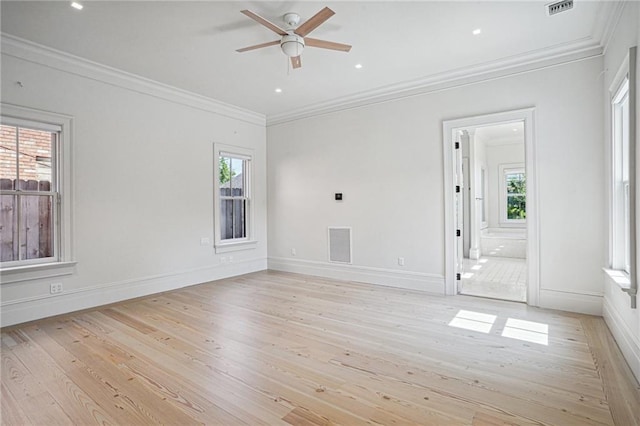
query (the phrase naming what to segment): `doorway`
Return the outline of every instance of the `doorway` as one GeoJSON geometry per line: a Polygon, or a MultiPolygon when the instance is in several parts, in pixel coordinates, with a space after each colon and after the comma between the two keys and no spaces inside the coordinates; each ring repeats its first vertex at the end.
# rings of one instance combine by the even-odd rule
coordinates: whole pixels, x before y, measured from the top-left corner
{"type": "Polygon", "coordinates": [[[445,183],[445,294],[464,294],[525,302],[535,306],[539,304],[539,273],[537,200],[535,166],[534,125],[534,108],[445,121],[443,127],[445,183]]]}
{"type": "Polygon", "coordinates": [[[457,197],[462,206],[458,213],[463,216],[460,222],[462,240],[456,242],[463,247],[458,252],[457,262],[460,276],[457,293],[468,295],[522,302],[526,302],[527,295],[526,288],[527,265],[526,258],[526,175],[524,133],[524,120],[513,122],[497,123],[458,130],[459,153],[456,160],[461,162],[457,179],[461,183],[457,197]]]}

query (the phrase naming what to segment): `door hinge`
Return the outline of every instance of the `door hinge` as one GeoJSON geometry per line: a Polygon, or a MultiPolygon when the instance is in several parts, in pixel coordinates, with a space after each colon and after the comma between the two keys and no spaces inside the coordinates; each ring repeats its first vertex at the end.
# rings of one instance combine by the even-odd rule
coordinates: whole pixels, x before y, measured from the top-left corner
{"type": "Polygon", "coordinates": [[[455,145],[455,149],[459,149],[460,147],[460,143],[456,141],[454,147],[455,145]]]}
{"type": "Polygon", "coordinates": [[[456,185],[455,193],[456,191],[456,193],[460,193],[460,186],[458,185],[456,185]]]}
{"type": "Polygon", "coordinates": [[[456,236],[459,237],[461,236],[461,232],[460,229],[457,229],[456,232],[456,236]]]}
{"type": "Polygon", "coordinates": [[[460,273],[456,273],[456,280],[461,280],[461,275],[460,273]]]}

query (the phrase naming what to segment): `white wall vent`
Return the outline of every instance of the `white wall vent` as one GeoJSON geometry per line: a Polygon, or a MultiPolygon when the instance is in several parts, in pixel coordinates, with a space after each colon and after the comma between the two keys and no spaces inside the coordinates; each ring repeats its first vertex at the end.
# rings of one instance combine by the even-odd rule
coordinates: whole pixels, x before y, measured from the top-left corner
{"type": "Polygon", "coordinates": [[[546,5],[546,10],[548,15],[551,16],[562,12],[567,11],[573,8],[573,0],[565,0],[557,2],[551,3],[546,5]]]}
{"type": "Polygon", "coordinates": [[[347,263],[350,264],[352,256],[351,249],[351,227],[329,227],[328,230],[329,252],[329,262],[347,263]]]}

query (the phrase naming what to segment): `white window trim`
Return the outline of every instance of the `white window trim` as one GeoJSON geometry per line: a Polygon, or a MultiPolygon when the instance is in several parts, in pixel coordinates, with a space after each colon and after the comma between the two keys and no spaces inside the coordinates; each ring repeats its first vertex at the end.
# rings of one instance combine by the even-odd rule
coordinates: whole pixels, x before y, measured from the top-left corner
{"type": "Polygon", "coordinates": [[[254,231],[255,217],[253,191],[254,170],[253,163],[254,155],[253,151],[249,149],[217,143],[214,143],[213,167],[214,197],[214,243],[215,253],[223,253],[250,249],[254,249],[257,244],[254,231]],[[219,174],[219,158],[221,154],[227,154],[236,157],[247,159],[249,162],[249,169],[245,178],[247,186],[246,190],[248,195],[248,211],[246,227],[246,237],[229,240],[221,240],[220,208],[221,204],[220,197],[219,174]]]}
{"type": "MultiPolygon", "coordinates": [[[[614,78],[609,88],[609,104],[608,102],[610,125],[610,150],[611,154],[610,171],[610,198],[609,202],[610,218],[610,226],[609,233],[610,239],[609,262],[609,269],[604,270],[624,274],[629,280],[631,265],[624,265],[624,251],[620,253],[618,246],[620,240],[625,238],[619,223],[624,220],[624,213],[618,204],[625,202],[618,184],[622,181],[620,166],[621,155],[620,151],[622,147],[618,145],[622,142],[618,139],[619,125],[617,118],[616,106],[621,100],[622,91],[626,85],[627,97],[630,97],[629,88],[629,56],[626,56],[614,78]]],[[[630,204],[630,214],[635,214],[635,208],[630,204]]],[[[635,239],[631,236],[630,246],[635,244],[635,239]]],[[[631,179],[631,161],[629,166],[629,179],[631,179]]],[[[629,145],[634,142],[630,140],[629,145]]]]}
{"type": "Polygon", "coordinates": [[[609,109],[610,139],[610,164],[609,209],[609,261],[610,269],[605,268],[605,273],[625,292],[631,297],[631,309],[637,308],[637,271],[636,204],[636,170],[637,114],[636,103],[637,47],[631,47],[612,81],[609,90],[609,101],[606,105],[609,109]],[[620,149],[616,136],[615,104],[620,94],[620,90],[628,80],[629,136],[628,156],[630,160],[628,165],[629,181],[629,235],[622,238],[629,238],[629,257],[628,274],[624,269],[624,259],[620,258],[626,253],[621,254],[617,247],[621,238],[619,229],[614,222],[620,220],[619,204],[620,200],[620,191],[616,191],[619,181],[618,156],[616,151],[620,149]],[[617,276],[617,280],[612,277],[617,276]]]}
{"type": "Polygon", "coordinates": [[[47,262],[35,262],[26,261],[8,266],[0,266],[0,277],[2,284],[6,284],[24,281],[73,274],[76,265],[73,254],[72,210],[73,206],[72,153],[73,125],[73,118],[70,116],[1,103],[0,105],[3,121],[14,125],[23,122],[31,122],[42,123],[42,129],[48,129],[52,126],[61,128],[56,155],[58,166],[57,177],[60,181],[59,190],[60,206],[58,216],[54,219],[58,222],[55,227],[59,231],[56,239],[58,252],[56,258],[47,262]]]}
{"type": "MultiPolygon", "coordinates": [[[[612,247],[610,265],[613,270],[618,270],[628,275],[630,271],[630,262],[628,263],[626,258],[630,255],[626,249],[630,236],[625,230],[627,209],[625,208],[626,200],[629,194],[630,175],[626,181],[621,174],[624,167],[623,148],[625,142],[622,138],[621,131],[622,123],[618,114],[619,106],[626,97],[628,103],[629,91],[629,81],[625,74],[619,81],[610,99],[611,113],[611,141],[612,163],[611,189],[612,195],[611,200],[612,222],[612,247]]],[[[631,159],[629,158],[627,167],[630,168],[631,159]]],[[[628,213],[633,213],[630,205],[628,213]]]]}
{"type": "Polygon", "coordinates": [[[507,189],[505,179],[505,173],[524,173],[526,177],[525,163],[505,163],[499,165],[499,189],[500,227],[522,227],[526,225],[526,219],[508,219],[506,210],[507,204],[507,189]]]}

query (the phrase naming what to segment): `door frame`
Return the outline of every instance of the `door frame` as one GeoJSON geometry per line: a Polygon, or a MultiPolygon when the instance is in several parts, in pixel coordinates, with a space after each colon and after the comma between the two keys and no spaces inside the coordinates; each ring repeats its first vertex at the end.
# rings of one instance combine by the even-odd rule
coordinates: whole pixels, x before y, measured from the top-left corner
{"type": "Polygon", "coordinates": [[[536,171],[535,120],[535,107],[521,109],[443,121],[444,192],[445,222],[445,295],[455,295],[458,291],[458,284],[456,278],[456,226],[455,207],[456,197],[455,186],[457,178],[455,144],[455,133],[460,130],[510,122],[524,122],[525,164],[527,178],[527,304],[534,306],[539,306],[540,293],[539,250],[538,180],[536,171]]]}

